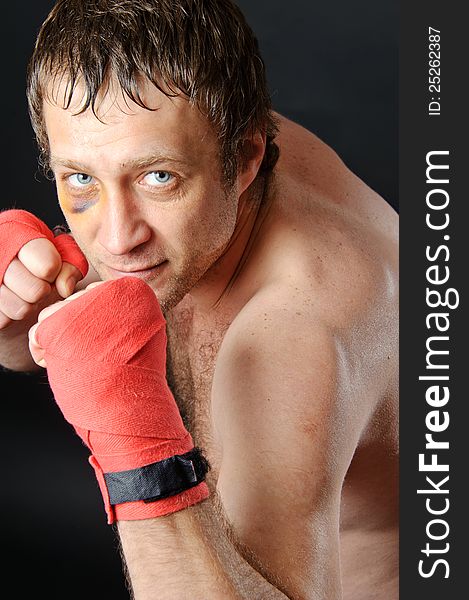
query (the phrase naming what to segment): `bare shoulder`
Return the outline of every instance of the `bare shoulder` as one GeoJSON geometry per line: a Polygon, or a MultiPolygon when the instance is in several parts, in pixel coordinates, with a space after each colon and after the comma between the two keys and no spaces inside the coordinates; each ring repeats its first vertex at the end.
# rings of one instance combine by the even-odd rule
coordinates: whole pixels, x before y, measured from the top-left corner
{"type": "Polygon", "coordinates": [[[339,402],[352,440],[354,424],[363,428],[380,401],[396,391],[398,367],[398,235],[397,215],[393,209],[345,166],[337,155],[315,136],[298,125],[281,119],[279,141],[281,156],[275,175],[269,212],[244,273],[245,281],[256,282],[257,286],[227,331],[218,358],[218,370],[223,372],[224,358],[237,356],[237,367],[233,372],[259,365],[270,366],[277,377],[305,382],[305,403],[300,403],[301,393],[289,396],[286,389],[284,399],[304,418],[304,411],[324,409],[334,416],[333,404],[339,402]]]}
{"type": "Polygon", "coordinates": [[[320,484],[334,485],[339,489],[360,434],[362,423],[353,416],[344,397],[347,378],[342,360],[341,347],[335,331],[322,317],[315,304],[305,291],[294,287],[273,285],[262,289],[250,300],[233,321],[224,338],[219,351],[213,381],[212,410],[221,435],[225,440],[234,438],[238,440],[251,436],[259,442],[264,430],[279,449],[285,445],[284,457],[289,457],[297,467],[304,466],[303,455],[307,448],[308,462],[314,456],[314,463],[324,478],[320,484]],[[328,451],[333,447],[336,453],[333,470],[328,451]],[[348,431],[338,447],[337,431],[348,431]]]}
{"type": "Polygon", "coordinates": [[[294,182],[297,186],[329,204],[344,209],[349,209],[367,221],[369,225],[379,228],[381,233],[396,241],[398,236],[398,215],[390,205],[351,171],[336,152],[317,136],[300,125],[280,115],[276,115],[279,122],[279,134],[276,140],[280,149],[280,156],[277,168],[278,172],[289,177],[289,186],[294,182]]]}
{"type": "Polygon", "coordinates": [[[373,322],[377,325],[386,312],[395,318],[398,304],[398,215],[388,203],[349,170],[333,150],[306,129],[281,117],[279,141],[281,155],[275,178],[275,192],[269,229],[266,233],[266,252],[269,245],[279,249],[286,260],[280,262],[281,269],[272,271],[278,281],[295,280],[295,287],[310,295],[323,319],[336,328],[356,328],[360,321],[364,326],[373,322]]]}

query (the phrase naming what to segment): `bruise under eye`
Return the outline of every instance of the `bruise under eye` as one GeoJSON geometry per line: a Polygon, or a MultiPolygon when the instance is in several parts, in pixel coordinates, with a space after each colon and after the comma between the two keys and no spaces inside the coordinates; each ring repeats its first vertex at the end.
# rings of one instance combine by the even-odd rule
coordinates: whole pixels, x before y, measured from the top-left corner
{"type": "Polygon", "coordinates": [[[79,203],[73,203],[70,208],[70,212],[74,213],[75,214],[79,214],[83,213],[91,206],[92,206],[93,202],[81,202],[79,203]]]}
{"type": "Polygon", "coordinates": [[[71,199],[66,202],[65,209],[67,212],[75,214],[79,214],[83,213],[95,203],[94,201],[90,200],[77,200],[71,199]]]}
{"type": "Polygon", "coordinates": [[[66,212],[77,214],[83,213],[95,203],[96,199],[94,195],[82,193],[83,194],[75,196],[76,188],[74,187],[70,190],[71,186],[67,187],[61,185],[58,189],[58,194],[61,207],[66,212]]]}

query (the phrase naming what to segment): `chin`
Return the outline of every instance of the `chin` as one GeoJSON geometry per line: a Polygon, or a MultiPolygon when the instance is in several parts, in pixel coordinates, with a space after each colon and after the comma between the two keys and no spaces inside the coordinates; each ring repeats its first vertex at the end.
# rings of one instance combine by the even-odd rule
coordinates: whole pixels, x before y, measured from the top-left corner
{"type": "Polygon", "coordinates": [[[206,273],[206,269],[199,267],[198,269],[191,265],[190,273],[183,273],[179,275],[175,274],[165,278],[164,282],[158,282],[157,279],[150,283],[150,284],[158,299],[163,313],[167,312],[177,306],[192,289],[196,286],[206,273]]]}
{"type": "Polygon", "coordinates": [[[183,282],[180,280],[173,282],[170,280],[161,285],[157,280],[147,282],[154,292],[159,302],[162,312],[165,313],[169,311],[179,304],[193,286],[188,282],[183,282]]]}

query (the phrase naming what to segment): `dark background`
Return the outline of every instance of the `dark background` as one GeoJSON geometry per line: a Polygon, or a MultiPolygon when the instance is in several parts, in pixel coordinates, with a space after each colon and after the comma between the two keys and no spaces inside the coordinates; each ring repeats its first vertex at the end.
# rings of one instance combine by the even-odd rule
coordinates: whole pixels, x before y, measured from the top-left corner
{"type": "MultiPolygon", "coordinates": [[[[309,129],[333,147],[352,170],[396,208],[398,200],[397,155],[397,49],[398,25],[396,0],[372,0],[313,2],[309,0],[269,1],[238,0],[258,37],[266,64],[275,109],[309,129]]],[[[15,578],[15,598],[26,598],[32,593],[50,598],[128,598],[112,528],[107,525],[99,491],[87,459],[88,453],[55,406],[45,378],[3,373],[1,378],[3,479],[1,495],[3,544],[9,558],[3,569],[21,567],[23,574],[15,578]]],[[[37,154],[25,101],[25,69],[39,26],[54,2],[40,0],[29,0],[3,6],[2,71],[2,106],[3,176],[0,208],[18,207],[29,209],[52,226],[62,221],[53,186],[41,173],[37,165],[37,154]]]]}

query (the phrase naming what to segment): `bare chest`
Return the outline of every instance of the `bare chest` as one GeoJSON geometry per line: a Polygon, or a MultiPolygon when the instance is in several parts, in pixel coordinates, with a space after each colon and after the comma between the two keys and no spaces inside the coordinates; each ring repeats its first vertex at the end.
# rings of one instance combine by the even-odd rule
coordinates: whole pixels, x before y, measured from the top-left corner
{"type": "Polygon", "coordinates": [[[190,311],[183,310],[168,320],[168,344],[167,375],[169,384],[174,396],[186,427],[191,434],[195,445],[202,448],[212,467],[212,476],[218,473],[221,456],[220,441],[217,436],[216,424],[213,419],[211,390],[218,352],[229,324],[227,319],[194,323],[190,311]]]}

